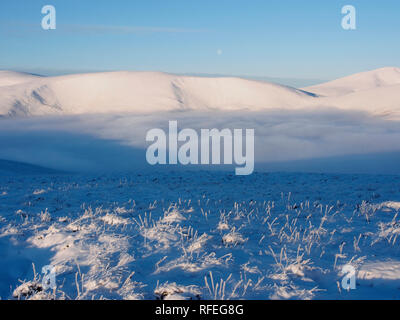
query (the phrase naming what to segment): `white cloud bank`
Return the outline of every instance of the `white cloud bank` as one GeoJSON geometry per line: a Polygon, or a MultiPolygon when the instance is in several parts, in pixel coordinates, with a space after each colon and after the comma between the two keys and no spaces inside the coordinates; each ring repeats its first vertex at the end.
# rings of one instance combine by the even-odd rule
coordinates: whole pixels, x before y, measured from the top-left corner
{"type": "Polygon", "coordinates": [[[146,132],[153,128],[161,128],[168,132],[168,120],[178,120],[178,129],[191,128],[198,130],[204,128],[255,129],[255,163],[278,162],[360,154],[369,154],[400,151],[400,122],[374,118],[366,113],[333,109],[301,111],[273,110],[258,112],[223,112],[219,111],[197,112],[192,111],[180,112],[161,112],[154,115],[116,114],[38,117],[19,119],[2,119],[0,130],[0,159],[15,160],[60,169],[81,171],[102,169],[115,170],[133,170],[139,166],[145,165],[145,149],[149,145],[145,140],[146,132]]]}

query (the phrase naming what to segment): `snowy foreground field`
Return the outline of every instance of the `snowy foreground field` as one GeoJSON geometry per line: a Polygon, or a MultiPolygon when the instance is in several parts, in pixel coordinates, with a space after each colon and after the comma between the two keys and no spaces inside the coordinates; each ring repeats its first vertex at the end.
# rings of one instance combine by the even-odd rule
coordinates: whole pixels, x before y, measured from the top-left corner
{"type": "Polygon", "coordinates": [[[247,177],[236,177],[229,172],[181,171],[165,173],[88,176],[60,174],[16,175],[0,174],[0,295],[2,299],[102,299],[380,299],[400,299],[400,239],[396,238],[400,231],[400,176],[273,173],[256,173],[247,177]],[[52,264],[56,267],[58,289],[54,292],[41,289],[41,267],[52,264]],[[341,267],[351,263],[357,270],[357,285],[355,290],[346,291],[341,288],[341,267]]]}

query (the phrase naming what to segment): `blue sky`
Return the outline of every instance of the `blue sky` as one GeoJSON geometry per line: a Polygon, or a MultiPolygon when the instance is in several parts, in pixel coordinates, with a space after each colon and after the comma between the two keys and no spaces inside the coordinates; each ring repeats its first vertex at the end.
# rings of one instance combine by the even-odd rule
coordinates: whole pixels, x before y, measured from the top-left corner
{"type": "Polygon", "coordinates": [[[386,66],[400,66],[400,0],[341,1],[331,0],[306,1],[292,0],[204,0],[200,1],[186,0],[108,0],[0,0],[0,69],[11,69],[50,74],[72,72],[120,70],[154,70],[178,73],[198,73],[259,76],[263,77],[331,79],[350,74],[386,66]],[[357,8],[357,30],[347,31],[341,28],[341,7],[349,3],[357,8]],[[57,11],[57,30],[41,30],[41,7],[47,4],[54,5],[57,11]]]}

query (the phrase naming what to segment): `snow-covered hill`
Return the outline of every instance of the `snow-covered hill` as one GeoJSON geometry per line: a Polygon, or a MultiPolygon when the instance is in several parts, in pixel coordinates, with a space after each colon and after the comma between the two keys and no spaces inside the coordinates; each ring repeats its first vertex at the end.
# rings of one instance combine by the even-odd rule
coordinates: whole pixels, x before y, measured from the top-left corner
{"type": "Polygon", "coordinates": [[[150,113],[158,111],[207,110],[243,110],[260,111],[274,109],[282,109],[291,110],[334,107],[339,109],[363,111],[393,119],[400,119],[400,68],[389,67],[353,75],[326,83],[306,88],[302,90],[266,82],[224,77],[222,78],[208,77],[181,76],[157,72],[117,72],[82,74],[53,77],[43,77],[7,71],[0,72],[0,116],[23,116],[60,114],[64,115],[106,113],[150,113]]]}
{"type": "Polygon", "coordinates": [[[237,78],[209,78],[182,76],[153,72],[112,72],[108,73],[82,74],[54,77],[41,78],[25,83],[11,87],[0,87],[0,115],[7,116],[21,116],[55,114],[75,114],[125,112],[146,112],[194,109],[199,110],[217,109],[222,110],[232,110],[243,109],[260,110],[268,108],[298,108],[309,104],[313,96],[300,90],[288,87],[265,82],[248,80],[237,78]]]}
{"type": "Polygon", "coordinates": [[[6,86],[10,86],[18,84],[26,83],[27,82],[36,80],[41,78],[40,76],[27,73],[18,72],[10,71],[4,71],[0,70],[0,87],[6,86]]]}
{"type": "Polygon", "coordinates": [[[305,88],[304,90],[306,90],[322,96],[339,96],[367,90],[374,90],[378,88],[400,85],[400,68],[392,67],[387,67],[371,71],[359,73],[329,82],[305,88]]]}
{"type": "Polygon", "coordinates": [[[381,86],[366,90],[361,91],[357,91],[347,94],[339,96],[320,98],[321,104],[324,105],[330,105],[341,109],[350,110],[360,110],[368,112],[373,115],[393,120],[400,120],[400,84],[397,85],[381,86]]]}
{"type": "Polygon", "coordinates": [[[347,110],[358,110],[365,111],[377,116],[382,116],[389,119],[396,120],[400,119],[400,68],[388,67],[366,72],[360,73],[326,83],[309,87],[303,89],[319,95],[318,104],[322,106],[330,106],[347,110]]]}
{"type": "Polygon", "coordinates": [[[22,175],[26,176],[27,175],[50,174],[60,174],[63,172],[43,167],[20,162],[10,161],[0,159],[0,176],[14,175],[18,176],[22,175]]]}

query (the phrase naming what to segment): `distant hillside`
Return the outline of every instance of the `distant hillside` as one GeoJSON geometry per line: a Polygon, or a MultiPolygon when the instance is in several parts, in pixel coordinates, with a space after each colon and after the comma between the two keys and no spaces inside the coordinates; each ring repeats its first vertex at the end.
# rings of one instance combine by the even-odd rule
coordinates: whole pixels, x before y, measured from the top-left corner
{"type": "Polygon", "coordinates": [[[0,158],[0,175],[20,175],[18,174],[24,175],[47,174],[59,174],[64,172],[60,171],[59,171],[43,167],[15,161],[1,160],[0,158]]]}

